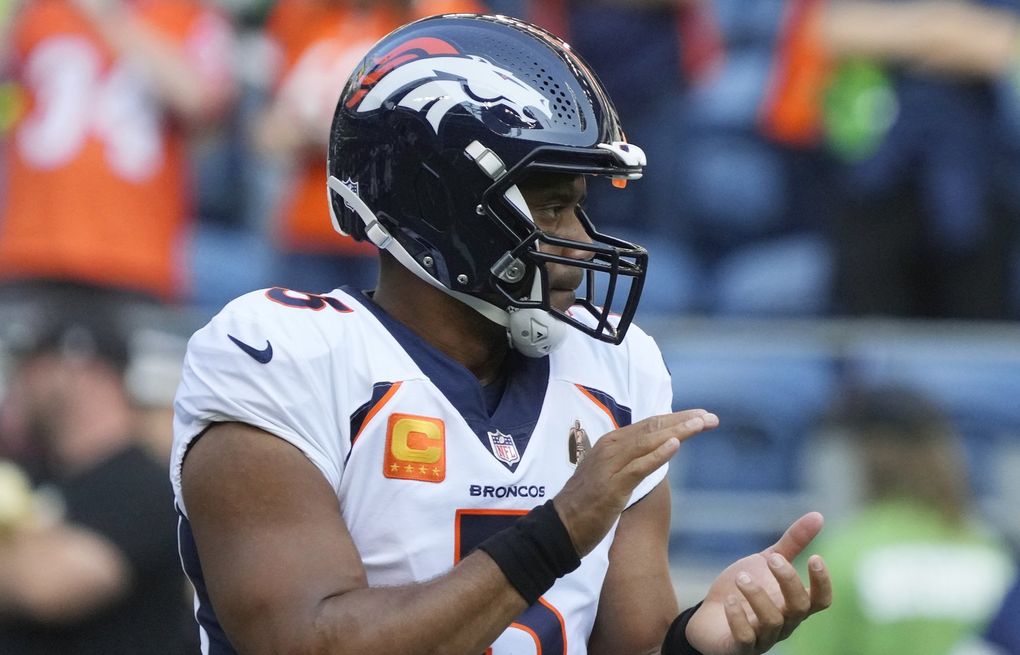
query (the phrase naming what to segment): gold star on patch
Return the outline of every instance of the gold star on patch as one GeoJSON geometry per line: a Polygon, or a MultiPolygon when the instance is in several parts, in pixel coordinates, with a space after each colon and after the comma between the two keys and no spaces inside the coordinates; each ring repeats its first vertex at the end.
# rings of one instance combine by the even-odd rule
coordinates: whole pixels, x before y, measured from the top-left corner
{"type": "Polygon", "coordinates": [[[423,475],[427,473],[427,468],[423,465],[422,464],[419,468],[419,472],[423,475]]]}
{"type": "Polygon", "coordinates": [[[440,473],[440,471],[438,467],[433,467],[432,470],[434,476],[439,477],[440,473]]]}
{"type": "Polygon", "coordinates": [[[395,472],[399,471],[399,465],[395,463],[391,463],[390,468],[391,472],[395,472]]]}
{"type": "Polygon", "coordinates": [[[414,471],[414,467],[409,464],[405,466],[405,470],[408,474],[412,474],[414,471]]]}

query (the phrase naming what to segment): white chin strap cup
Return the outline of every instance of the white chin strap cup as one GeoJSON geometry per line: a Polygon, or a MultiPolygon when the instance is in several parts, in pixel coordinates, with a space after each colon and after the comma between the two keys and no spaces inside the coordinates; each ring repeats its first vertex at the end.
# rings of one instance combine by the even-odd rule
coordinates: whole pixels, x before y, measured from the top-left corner
{"type": "MultiPolygon", "coordinates": [[[[547,355],[562,343],[567,334],[568,325],[562,321],[555,318],[551,313],[541,309],[520,309],[510,308],[507,329],[512,347],[528,357],[542,357],[547,355]]],[[[534,299],[541,294],[541,284],[540,275],[536,270],[535,277],[530,299],[534,299]]]]}
{"type": "Polygon", "coordinates": [[[540,309],[516,309],[510,308],[509,313],[508,335],[513,348],[528,357],[537,358],[546,356],[562,342],[566,334],[565,330],[568,326],[560,320],[554,318],[550,313],[540,309]]]}

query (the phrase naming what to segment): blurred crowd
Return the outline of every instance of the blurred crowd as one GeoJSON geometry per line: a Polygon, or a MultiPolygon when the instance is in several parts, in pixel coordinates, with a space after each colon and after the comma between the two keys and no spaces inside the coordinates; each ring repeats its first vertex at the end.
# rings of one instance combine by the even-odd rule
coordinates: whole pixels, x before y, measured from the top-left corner
{"type": "Polygon", "coordinates": [[[595,187],[589,204],[599,225],[649,245],[653,262],[644,313],[772,316],[865,315],[1006,319],[1020,316],[1020,250],[1016,227],[1020,196],[1013,181],[1020,167],[1020,67],[1017,56],[1018,4],[1013,0],[918,0],[913,2],[793,0],[661,0],[599,2],[479,0],[233,0],[216,3],[98,0],[4,0],[0,128],[5,144],[0,207],[0,279],[6,288],[35,280],[96,286],[213,311],[239,292],[271,284],[321,292],[345,281],[368,286],[375,275],[370,249],[334,234],[322,200],[321,157],[338,88],[365,49],[394,26],[437,11],[492,11],[524,16],[562,34],[588,59],[615,99],[630,139],[649,152],[647,177],[625,194],[595,187]]]}
{"type": "MultiPolygon", "coordinates": [[[[371,44],[400,24],[435,13],[487,11],[525,17],[563,36],[588,60],[615,100],[629,139],[648,152],[649,171],[625,192],[592,184],[588,212],[602,230],[648,246],[652,261],[640,312],[646,316],[882,317],[1016,320],[1020,310],[1020,0],[0,0],[0,347],[9,363],[0,373],[0,457],[18,465],[0,465],[0,653],[92,652],[68,644],[93,643],[95,652],[157,652],[131,627],[181,604],[185,593],[174,551],[173,514],[164,466],[175,365],[153,367],[131,354],[170,309],[206,318],[237,294],[270,285],[320,293],[342,284],[373,285],[374,250],[333,232],[325,200],[324,152],[333,108],[345,78],[371,44]]],[[[165,653],[180,652],[186,645],[164,634],[165,653]]],[[[993,601],[969,626],[991,616],[993,601]]]]}

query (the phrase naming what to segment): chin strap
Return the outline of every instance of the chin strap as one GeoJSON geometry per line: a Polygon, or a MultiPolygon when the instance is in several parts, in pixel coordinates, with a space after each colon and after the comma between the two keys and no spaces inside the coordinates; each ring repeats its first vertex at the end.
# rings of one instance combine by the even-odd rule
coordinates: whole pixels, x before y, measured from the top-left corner
{"type": "MultiPolygon", "coordinates": [[[[520,309],[511,307],[508,311],[509,316],[508,333],[512,347],[529,357],[543,357],[560,345],[566,336],[569,325],[555,318],[549,311],[534,308],[520,309]]],[[[529,300],[540,298],[542,292],[540,275],[536,271],[529,300]]]]}
{"type": "MultiPolygon", "coordinates": [[[[379,222],[375,215],[354,190],[334,176],[329,176],[328,188],[342,198],[346,206],[357,214],[364,224],[367,237],[377,247],[388,252],[403,266],[431,286],[467,305],[491,321],[506,328],[509,342],[512,347],[528,357],[541,357],[546,355],[564,339],[567,326],[542,309],[504,309],[468,294],[449,289],[431,275],[379,222]]],[[[529,300],[541,295],[541,281],[537,270],[529,300]]],[[[511,201],[527,210],[524,200],[518,189],[514,186],[511,201]]],[[[330,210],[335,230],[343,234],[330,202],[330,210]]]]}
{"type": "MultiPolygon", "coordinates": [[[[509,322],[506,312],[491,304],[464,293],[449,289],[437,280],[407,252],[405,248],[381,225],[372,211],[354,191],[334,176],[329,176],[327,187],[341,196],[347,206],[359,216],[365,225],[365,233],[369,240],[379,248],[388,252],[406,268],[431,286],[470,306],[490,320],[505,327],[509,322]]],[[[334,216],[334,227],[339,224],[334,216]]]]}

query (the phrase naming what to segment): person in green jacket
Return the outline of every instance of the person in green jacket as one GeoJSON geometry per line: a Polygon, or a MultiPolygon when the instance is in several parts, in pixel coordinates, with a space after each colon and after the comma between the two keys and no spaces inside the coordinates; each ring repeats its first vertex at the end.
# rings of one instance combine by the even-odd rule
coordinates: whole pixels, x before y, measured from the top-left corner
{"type": "Polygon", "coordinates": [[[804,625],[784,645],[781,655],[948,655],[963,652],[963,644],[983,627],[999,604],[1013,576],[1013,561],[999,539],[976,521],[972,509],[972,494],[959,438],[949,420],[932,401],[907,388],[876,388],[852,393],[834,415],[836,427],[854,442],[860,458],[864,503],[857,514],[819,538],[818,549],[829,565],[837,594],[830,609],[804,625]]]}

